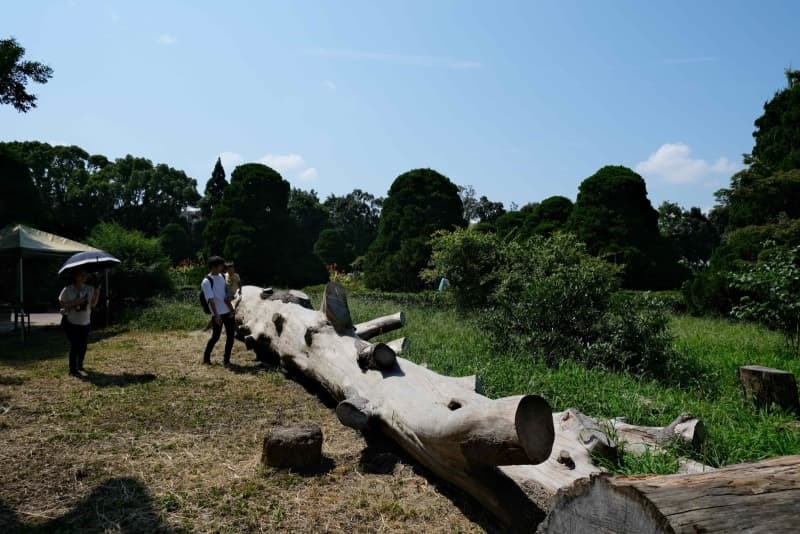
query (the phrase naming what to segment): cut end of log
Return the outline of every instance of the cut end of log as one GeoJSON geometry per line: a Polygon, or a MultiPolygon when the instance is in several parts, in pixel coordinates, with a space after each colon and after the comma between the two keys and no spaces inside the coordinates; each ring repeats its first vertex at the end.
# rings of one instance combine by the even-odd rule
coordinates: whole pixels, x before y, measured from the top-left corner
{"type": "Polygon", "coordinates": [[[365,371],[370,369],[375,370],[388,370],[393,368],[396,363],[396,354],[389,346],[383,343],[370,344],[361,340],[357,340],[356,344],[358,352],[357,355],[357,361],[360,368],[365,371]]]}
{"type": "Polygon", "coordinates": [[[370,405],[368,401],[360,396],[346,399],[338,404],[335,411],[340,422],[346,426],[359,430],[365,429],[369,426],[369,422],[372,415],[370,405]]]}
{"type": "Polygon", "coordinates": [[[524,395],[517,406],[514,423],[518,438],[531,463],[536,464],[546,461],[550,456],[555,437],[555,432],[552,414],[552,409],[545,399],[537,395],[524,395]]]}

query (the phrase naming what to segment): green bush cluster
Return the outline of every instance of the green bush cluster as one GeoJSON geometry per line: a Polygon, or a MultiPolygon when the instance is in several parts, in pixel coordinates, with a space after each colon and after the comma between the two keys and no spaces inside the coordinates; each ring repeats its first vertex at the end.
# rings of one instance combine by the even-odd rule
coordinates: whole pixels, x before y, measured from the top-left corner
{"type": "Polygon", "coordinates": [[[88,239],[90,245],[108,252],[121,260],[120,264],[110,271],[110,289],[116,301],[140,302],[160,293],[172,290],[172,285],[168,271],[170,262],[163,250],[159,239],[145,237],[141,232],[128,230],[115,223],[101,223],[93,228],[88,239]]]}
{"type": "Polygon", "coordinates": [[[507,242],[488,234],[466,230],[438,233],[432,243],[432,267],[423,273],[428,279],[448,275],[455,303],[462,309],[483,308],[480,319],[498,345],[520,349],[534,354],[553,364],[570,359],[593,365],[642,373],[662,373],[671,355],[671,340],[663,307],[651,296],[614,298],[620,287],[620,267],[590,255],[585,246],[572,235],[557,233],[550,237],[534,237],[528,240],[507,242]]]}

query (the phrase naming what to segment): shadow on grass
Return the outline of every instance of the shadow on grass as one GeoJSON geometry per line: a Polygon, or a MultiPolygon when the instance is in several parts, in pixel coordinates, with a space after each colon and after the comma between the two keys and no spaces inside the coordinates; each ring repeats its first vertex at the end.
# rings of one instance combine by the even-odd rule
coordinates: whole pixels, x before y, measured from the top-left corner
{"type": "Polygon", "coordinates": [[[123,387],[151,382],[158,377],[152,373],[138,374],[124,373],[117,375],[104,373],[88,370],[82,379],[89,382],[98,387],[123,387]]]}
{"type": "Polygon", "coordinates": [[[245,366],[233,363],[230,363],[228,369],[231,372],[237,374],[250,374],[255,375],[263,373],[269,370],[267,366],[257,363],[253,365],[249,365],[245,366]]]}
{"type": "Polygon", "coordinates": [[[111,478],[97,488],[71,511],[62,516],[37,525],[28,525],[21,523],[17,514],[5,504],[0,501],[0,531],[14,533],[90,532],[106,532],[110,531],[126,533],[145,532],[171,533],[176,531],[164,523],[154,505],[153,500],[146,486],[139,480],[132,478],[111,478]]]}
{"type": "MultiPolygon", "coordinates": [[[[455,506],[470,520],[479,525],[484,531],[494,534],[509,532],[509,527],[502,523],[473,498],[463,491],[438,477],[416,461],[397,444],[379,431],[371,429],[361,432],[368,446],[362,450],[359,462],[360,468],[366,472],[378,474],[391,474],[398,463],[406,464],[418,475],[422,477],[455,506]]],[[[508,487],[502,489],[520,493],[516,497],[528,501],[515,484],[511,483],[508,487]]],[[[544,513],[528,525],[530,531],[535,530],[536,525],[544,519],[544,513]]]]}
{"type": "MultiPolygon", "coordinates": [[[[42,326],[33,328],[30,336],[23,342],[20,337],[8,338],[0,338],[0,362],[12,365],[25,365],[36,362],[62,358],[66,358],[69,350],[69,342],[60,326],[42,326]]],[[[126,330],[117,327],[92,331],[89,338],[89,353],[93,343],[117,336],[126,330]]]]}

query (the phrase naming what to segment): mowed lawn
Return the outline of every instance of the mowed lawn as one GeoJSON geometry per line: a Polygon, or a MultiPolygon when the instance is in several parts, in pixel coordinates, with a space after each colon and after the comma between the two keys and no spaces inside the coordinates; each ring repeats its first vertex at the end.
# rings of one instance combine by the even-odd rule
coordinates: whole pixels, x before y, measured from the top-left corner
{"type": "MultiPolygon", "coordinates": [[[[366,438],[339,423],[330,405],[279,371],[259,369],[241,342],[235,345],[232,371],[222,367],[219,345],[211,367],[200,366],[200,355],[208,334],[194,330],[165,331],[125,330],[95,333],[87,357],[88,378],[82,381],[67,377],[66,341],[58,329],[38,331],[25,346],[17,339],[0,339],[0,532],[108,531],[113,532],[361,532],[394,531],[474,532],[497,527],[493,520],[461,493],[436,482],[379,436],[366,438]],[[310,422],[318,423],[324,432],[323,465],[313,473],[296,473],[262,468],[260,459],[263,436],[274,423],[310,422]]],[[[174,320],[196,324],[203,321],[191,306],[173,305],[174,320]]],[[[157,328],[144,317],[140,324],[157,328]]]]}

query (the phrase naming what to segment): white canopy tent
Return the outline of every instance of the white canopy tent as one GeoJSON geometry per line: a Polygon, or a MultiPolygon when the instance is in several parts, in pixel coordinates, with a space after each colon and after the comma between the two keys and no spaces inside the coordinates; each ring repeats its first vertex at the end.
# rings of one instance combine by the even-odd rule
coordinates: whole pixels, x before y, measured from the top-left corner
{"type": "MultiPolygon", "coordinates": [[[[92,251],[97,249],[88,245],[20,224],[8,226],[0,231],[0,255],[14,257],[18,262],[18,303],[20,310],[24,312],[24,260],[38,258],[66,258],[76,253],[84,251],[92,251]]],[[[23,338],[25,329],[23,325],[23,338]]]]}

